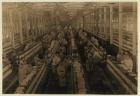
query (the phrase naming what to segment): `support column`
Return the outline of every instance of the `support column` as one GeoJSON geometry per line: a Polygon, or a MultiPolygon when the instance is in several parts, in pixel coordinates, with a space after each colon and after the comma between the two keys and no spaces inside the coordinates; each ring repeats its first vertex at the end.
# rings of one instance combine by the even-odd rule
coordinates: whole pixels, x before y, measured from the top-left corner
{"type": "Polygon", "coordinates": [[[25,15],[25,24],[26,28],[25,26],[26,30],[26,40],[28,43],[29,39],[29,34],[28,30],[29,32],[28,27],[28,20],[27,11],[24,12],[26,12],[25,15]]]}
{"type": "Polygon", "coordinates": [[[137,4],[136,3],[132,3],[133,5],[133,18],[132,16],[133,20],[133,26],[132,24],[133,28],[133,45],[132,43],[133,47],[133,52],[132,50],[133,55],[137,56],[137,35],[138,37],[137,28],[137,11],[136,7],[137,9],[137,4]]]}
{"type": "Polygon", "coordinates": [[[104,23],[103,21],[104,25],[104,38],[106,41],[108,36],[107,35],[107,30],[106,32],[107,28],[106,30],[107,26],[106,28],[106,23],[105,23],[107,18],[106,17],[106,9],[107,8],[103,7],[104,11],[103,10],[104,19],[104,23]]]}
{"type": "Polygon", "coordinates": [[[83,15],[83,30],[85,26],[85,17],[83,15]]]}
{"type": "Polygon", "coordinates": [[[112,5],[110,5],[110,44],[114,43],[113,42],[113,38],[112,25],[112,15],[113,17],[112,12],[112,5]]]}
{"type": "Polygon", "coordinates": [[[22,26],[22,15],[20,11],[19,15],[19,19],[20,25],[19,24],[20,28],[19,32],[20,30],[20,41],[22,45],[23,43],[23,39],[22,26]]]}
{"type": "Polygon", "coordinates": [[[120,2],[119,4],[119,51],[122,52],[122,26],[121,28],[122,22],[122,7],[120,2]]]}
{"type": "Polygon", "coordinates": [[[133,20],[133,45],[132,43],[133,47],[132,53],[134,58],[133,61],[134,61],[134,65],[133,69],[136,74],[138,71],[138,67],[137,69],[138,65],[137,59],[138,53],[137,55],[138,49],[138,48],[137,44],[138,46],[137,41],[138,37],[137,24],[137,3],[132,3],[133,5],[133,18],[132,16],[133,20]]]}
{"type": "Polygon", "coordinates": [[[94,27],[94,12],[92,10],[92,33],[93,35],[94,27]]]}
{"type": "Polygon", "coordinates": [[[9,14],[10,15],[9,19],[10,17],[11,30],[10,34],[11,36],[11,40],[12,48],[15,48],[14,35],[15,34],[13,25],[14,25],[12,18],[13,17],[12,14],[12,9],[9,14]]]}

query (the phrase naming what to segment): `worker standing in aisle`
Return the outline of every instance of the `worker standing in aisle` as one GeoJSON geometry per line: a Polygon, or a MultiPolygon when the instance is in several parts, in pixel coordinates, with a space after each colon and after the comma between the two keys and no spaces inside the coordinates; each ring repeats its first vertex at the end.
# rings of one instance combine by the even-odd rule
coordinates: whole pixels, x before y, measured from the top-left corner
{"type": "Polygon", "coordinates": [[[26,64],[24,57],[23,57],[19,59],[18,68],[18,75],[19,85],[22,85],[23,81],[26,77],[27,72],[26,68],[27,70],[27,66],[25,66],[25,62],[26,64]]]}
{"type": "Polygon", "coordinates": [[[52,70],[55,75],[56,71],[57,67],[61,60],[59,53],[57,52],[54,56],[52,60],[52,70]]]}
{"type": "Polygon", "coordinates": [[[49,48],[49,51],[51,55],[54,55],[55,54],[58,49],[59,51],[60,45],[57,37],[55,37],[51,42],[51,44],[49,48]]]}
{"type": "Polygon", "coordinates": [[[101,46],[99,48],[99,53],[101,57],[101,59],[99,65],[103,68],[104,68],[105,70],[106,66],[107,61],[106,63],[107,58],[107,54],[105,49],[101,46]]]}
{"type": "Polygon", "coordinates": [[[87,60],[86,65],[86,69],[89,74],[93,71],[93,66],[94,68],[93,63],[93,59],[94,61],[93,56],[93,55],[90,51],[87,55],[87,59],[86,62],[87,60]]]}
{"type": "Polygon", "coordinates": [[[13,49],[10,55],[10,58],[9,59],[11,63],[12,67],[12,72],[15,74],[17,74],[18,70],[18,66],[17,61],[18,57],[17,59],[17,54],[15,49],[13,49]]]}
{"type": "Polygon", "coordinates": [[[79,38],[80,36],[79,40],[80,38],[79,42],[78,46],[79,44],[79,49],[82,62],[85,67],[86,61],[85,57],[86,59],[85,49],[87,45],[87,34],[84,32],[80,31],[79,34],[79,38]]]}
{"type": "Polygon", "coordinates": [[[133,71],[133,63],[132,59],[129,55],[128,51],[125,51],[123,54],[123,58],[122,63],[124,67],[123,67],[128,73],[132,73],[133,71]]]}
{"type": "Polygon", "coordinates": [[[97,48],[99,48],[99,44],[97,39],[93,36],[92,38],[91,36],[91,40],[97,48]]]}
{"type": "Polygon", "coordinates": [[[62,63],[58,65],[57,69],[57,73],[59,85],[59,89],[58,89],[60,93],[66,92],[66,88],[67,90],[66,85],[66,69],[64,63],[60,62],[62,63]]]}

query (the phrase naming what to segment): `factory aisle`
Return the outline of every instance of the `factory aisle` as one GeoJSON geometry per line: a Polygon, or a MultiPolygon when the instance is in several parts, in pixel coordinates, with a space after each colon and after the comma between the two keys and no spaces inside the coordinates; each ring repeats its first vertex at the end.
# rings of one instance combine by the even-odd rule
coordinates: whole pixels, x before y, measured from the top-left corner
{"type": "Polygon", "coordinates": [[[2,5],[2,30],[2,36],[3,34],[2,42],[2,46],[3,50],[2,59],[3,73],[2,84],[3,94],[71,94],[97,94],[116,95],[120,94],[126,95],[130,94],[133,95],[137,94],[138,77],[137,66],[137,2],[68,2],[3,2],[2,5]]]}

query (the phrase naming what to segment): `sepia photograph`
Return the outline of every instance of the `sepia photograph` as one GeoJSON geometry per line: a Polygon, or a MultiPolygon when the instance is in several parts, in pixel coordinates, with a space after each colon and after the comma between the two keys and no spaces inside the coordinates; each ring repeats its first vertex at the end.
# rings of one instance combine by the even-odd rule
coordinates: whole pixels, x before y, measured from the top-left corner
{"type": "Polygon", "coordinates": [[[138,95],[138,65],[137,61],[138,51],[137,41],[138,37],[137,22],[137,2],[115,2],[110,2],[2,2],[2,94],[71,94],[76,94],[117,95],[138,95]]]}

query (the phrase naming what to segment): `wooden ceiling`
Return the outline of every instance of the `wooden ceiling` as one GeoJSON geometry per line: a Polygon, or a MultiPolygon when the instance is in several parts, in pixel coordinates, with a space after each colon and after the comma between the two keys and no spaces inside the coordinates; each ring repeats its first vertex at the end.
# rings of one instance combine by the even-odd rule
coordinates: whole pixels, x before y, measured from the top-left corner
{"type": "Polygon", "coordinates": [[[11,9],[14,5],[14,8],[19,8],[23,9],[21,8],[26,8],[30,10],[33,9],[33,10],[46,11],[54,11],[58,8],[55,7],[61,7],[61,9],[65,10],[65,12],[66,10],[69,16],[73,16],[80,11],[91,9],[95,7],[106,6],[112,5],[117,3],[118,2],[113,3],[115,2],[27,2],[25,3],[21,2],[17,3],[19,2],[13,3],[15,2],[11,3],[13,2],[10,3],[6,2],[8,3],[3,3],[3,5],[10,8],[11,9]]]}

